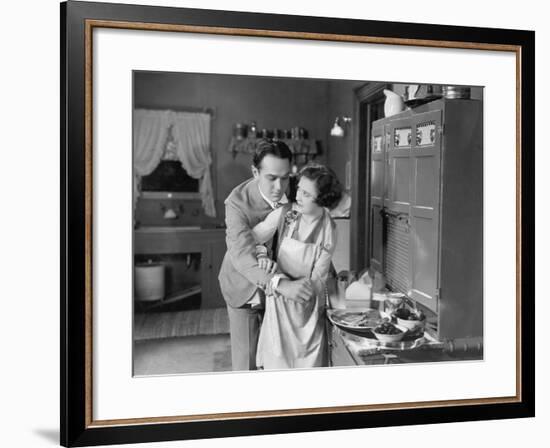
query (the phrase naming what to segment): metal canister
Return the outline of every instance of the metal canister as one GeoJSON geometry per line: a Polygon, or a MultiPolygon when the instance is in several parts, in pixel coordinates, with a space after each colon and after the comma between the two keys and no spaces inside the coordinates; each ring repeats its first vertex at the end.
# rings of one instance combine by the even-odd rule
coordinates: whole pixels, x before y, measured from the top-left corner
{"type": "Polygon", "coordinates": [[[165,297],[165,266],[159,263],[147,262],[149,263],[137,264],[135,267],[135,296],[136,300],[146,302],[160,300],[165,297]]]}
{"type": "Polygon", "coordinates": [[[261,134],[262,138],[264,138],[268,139],[273,138],[273,130],[267,129],[263,128],[265,129],[262,129],[261,134]]]}
{"type": "Polygon", "coordinates": [[[233,131],[233,135],[237,140],[241,140],[247,137],[247,133],[248,127],[246,124],[240,123],[235,123],[233,131]]]}
{"type": "Polygon", "coordinates": [[[470,99],[471,95],[471,88],[463,86],[443,86],[442,89],[443,96],[448,99],[470,99]]]}

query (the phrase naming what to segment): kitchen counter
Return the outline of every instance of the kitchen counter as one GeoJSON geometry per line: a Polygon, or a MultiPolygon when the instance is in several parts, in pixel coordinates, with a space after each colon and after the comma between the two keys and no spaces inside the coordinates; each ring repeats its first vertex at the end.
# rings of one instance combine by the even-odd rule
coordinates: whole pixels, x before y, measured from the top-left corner
{"type": "Polygon", "coordinates": [[[327,328],[329,344],[329,357],[331,366],[373,365],[378,364],[435,362],[450,361],[477,360],[483,359],[483,348],[481,338],[473,338],[449,341],[439,341],[426,333],[420,334],[406,341],[397,344],[391,348],[381,343],[370,335],[366,333],[342,328],[334,324],[327,318],[327,328]]]}
{"type": "Polygon", "coordinates": [[[225,248],[225,229],[221,228],[203,228],[192,226],[187,226],[183,227],[145,227],[137,228],[134,232],[134,254],[167,254],[184,253],[201,252],[206,244],[217,243],[225,248]]]}

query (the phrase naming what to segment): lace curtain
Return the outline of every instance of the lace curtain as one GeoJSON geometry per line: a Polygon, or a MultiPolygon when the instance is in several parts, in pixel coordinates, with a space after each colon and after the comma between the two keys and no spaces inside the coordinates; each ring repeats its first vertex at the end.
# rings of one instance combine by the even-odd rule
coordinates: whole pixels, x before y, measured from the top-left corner
{"type": "Polygon", "coordinates": [[[210,122],[211,118],[209,114],[135,109],[134,116],[134,208],[140,193],[140,187],[141,177],[149,174],[155,169],[162,159],[170,126],[176,146],[176,152],[183,168],[192,177],[199,180],[201,200],[206,216],[216,217],[210,169],[212,161],[210,150],[210,122]]]}
{"type": "Polygon", "coordinates": [[[210,166],[212,162],[210,151],[210,122],[211,118],[210,114],[200,113],[172,112],[172,131],[176,146],[176,152],[183,167],[192,178],[199,179],[200,185],[200,192],[204,211],[207,216],[216,217],[214,202],[210,166]]]}
{"type": "Polygon", "coordinates": [[[161,161],[167,137],[170,124],[170,111],[159,111],[138,109],[134,111],[133,120],[134,171],[134,207],[135,209],[140,192],[141,177],[151,174],[161,161]]]}

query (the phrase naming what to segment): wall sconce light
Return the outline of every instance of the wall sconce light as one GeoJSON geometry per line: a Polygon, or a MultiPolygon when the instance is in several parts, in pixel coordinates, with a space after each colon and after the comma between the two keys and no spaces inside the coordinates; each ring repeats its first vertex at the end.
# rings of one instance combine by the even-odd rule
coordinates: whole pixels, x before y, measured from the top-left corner
{"type": "Polygon", "coordinates": [[[330,132],[330,136],[341,138],[345,136],[345,129],[346,123],[350,123],[352,119],[349,117],[339,117],[337,116],[335,120],[334,124],[330,132]]]}

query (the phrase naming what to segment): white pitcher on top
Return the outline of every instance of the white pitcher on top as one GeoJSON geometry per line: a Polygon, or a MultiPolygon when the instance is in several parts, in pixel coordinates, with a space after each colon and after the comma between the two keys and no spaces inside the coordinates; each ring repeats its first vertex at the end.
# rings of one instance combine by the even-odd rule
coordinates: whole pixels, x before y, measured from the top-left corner
{"type": "Polygon", "coordinates": [[[386,97],[384,105],[384,111],[385,117],[389,117],[405,110],[405,105],[403,100],[401,96],[390,90],[384,89],[383,91],[386,97]]]}

